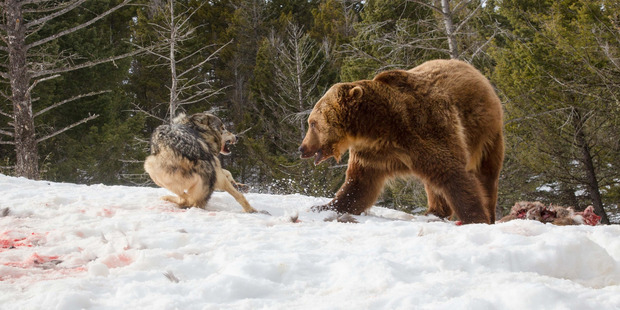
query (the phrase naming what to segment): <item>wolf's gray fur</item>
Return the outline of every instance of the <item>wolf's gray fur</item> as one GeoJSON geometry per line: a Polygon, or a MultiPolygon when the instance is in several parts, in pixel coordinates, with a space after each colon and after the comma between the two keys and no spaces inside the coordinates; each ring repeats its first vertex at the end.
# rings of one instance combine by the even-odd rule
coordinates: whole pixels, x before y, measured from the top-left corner
{"type": "Polygon", "coordinates": [[[145,168],[155,183],[175,193],[178,197],[164,195],[163,199],[176,203],[182,207],[197,207],[204,208],[214,189],[223,189],[230,193],[244,208],[245,212],[256,212],[234,187],[235,182],[229,172],[221,168],[217,153],[228,154],[227,143],[236,143],[236,137],[227,130],[220,119],[210,113],[198,113],[190,116],[180,115],[173,119],[172,125],[162,125],[156,128],[151,137],[151,155],[145,160],[145,168]]]}

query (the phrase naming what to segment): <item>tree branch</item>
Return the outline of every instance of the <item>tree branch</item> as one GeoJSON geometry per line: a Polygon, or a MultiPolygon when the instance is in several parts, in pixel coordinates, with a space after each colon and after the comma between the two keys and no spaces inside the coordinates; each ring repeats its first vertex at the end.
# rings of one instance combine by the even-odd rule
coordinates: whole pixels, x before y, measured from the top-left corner
{"type": "MultiPolygon", "coordinates": [[[[7,100],[8,101],[12,100],[11,99],[11,97],[9,96],[1,90],[0,91],[0,96],[1,96],[7,100]]],[[[1,115],[1,111],[0,109],[0,113],[1,115]]]]}
{"type": "Polygon", "coordinates": [[[151,117],[160,121],[163,123],[166,121],[164,119],[159,117],[152,113],[141,108],[138,104],[134,103],[131,104],[137,109],[133,110],[129,110],[129,111],[134,112],[143,113],[150,117],[151,117]]]}
{"type": "Polygon", "coordinates": [[[72,33],[87,27],[103,18],[119,9],[124,6],[132,0],[124,0],[123,2],[116,6],[110,9],[90,20],[89,21],[69,29],[60,32],[56,34],[34,42],[28,45],[27,49],[38,46],[72,33]]]}
{"type": "Polygon", "coordinates": [[[0,134],[2,134],[12,137],[14,137],[14,133],[8,131],[2,130],[0,128],[0,134]]]}
{"type": "Polygon", "coordinates": [[[45,23],[57,17],[65,14],[70,11],[74,9],[86,1],[87,0],[75,0],[74,2],[69,4],[64,8],[56,12],[35,20],[29,22],[24,25],[27,29],[28,29],[36,25],[45,23]]]}
{"type": "Polygon", "coordinates": [[[442,13],[442,12],[441,8],[434,6],[430,4],[425,1],[415,0],[409,0],[409,1],[426,7],[436,11],[440,13],[442,13]]]}
{"type": "Polygon", "coordinates": [[[41,138],[37,139],[36,143],[40,143],[55,136],[64,132],[83,123],[87,122],[100,116],[96,114],[94,114],[77,122],[70,125],[62,129],[48,135],[41,138]]]}
{"type": "Polygon", "coordinates": [[[180,78],[191,71],[195,70],[196,68],[200,67],[209,61],[215,58],[218,52],[220,52],[220,51],[231,43],[232,43],[232,40],[231,40],[215,51],[211,54],[205,59],[199,63],[186,70],[177,76],[180,78]]]}
{"type": "Polygon", "coordinates": [[[141,49],[137,50],[117,56],[113,56],[105,59],[93,61],[88,62],[70,67],[60,68],[47,70],[37,71],[32,72],[32,77],[34,78],[47,75],[63,73],[85,68],[92,67],[101,64],[118,60],[136,55],[141,53],[149,49],[145,48],[146,49],[141,49]]]}
{"type": "Polygon", "coordinates": [[[467,24],[471,18],[475,16],[482,6],[482,4],[479,4],[476,8],[469,13],[457,26],[454,31],[455,34],[460,32],[461,28],[467,24]]]}
{"type": "Polygon", "coordinates": [[[35,86],[39,83],[44,81],[53,79],[58,77],[61,76],[57,74],[55,75],[54,75],[35,80],[29,88],[28,87],[27,93],[31,93],[35,86]]]}
{"type": "Polygon", "coordinates": [[[34,118],[50,110],[60,106],[67,103],[86,97],[94,96],[99,94],[111,92],[110,90],[103,90],[105,91],[92,92],[85,94],[83,94],[76,96],[70,98],[56,103],[39,111],[34,114],[34,118]]]}
{"type": "Polygon", "coordinates": [[[46,2],[50,2],[52,0],[23,0],[19,3],[23,6],[31,4],[38,4],[46,2]]]}
{"type": "Polygon", "coordinates": [[[13,115],[11,115],[0,110],[0,115],[2,115],[9,118],[13,118],[13,115]]]}

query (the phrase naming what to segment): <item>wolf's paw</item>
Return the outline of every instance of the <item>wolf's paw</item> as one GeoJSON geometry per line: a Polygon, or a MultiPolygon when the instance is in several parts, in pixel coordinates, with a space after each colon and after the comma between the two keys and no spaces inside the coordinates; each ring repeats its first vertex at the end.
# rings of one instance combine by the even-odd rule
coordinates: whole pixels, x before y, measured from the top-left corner
{"type": "Polygon", "coordinates": [[[179,208],[183,209],[187,209],[193,207],[188,205],[178,197],[176,196],[166,195],[168,196],[162,196],[161,198],[162,200],[170,202],[176,204],[179,208]]]}
{"type": "Polygon", "coordinates": [[[170,202],[177,204],[179,204],[179,198],[175,196],[168,195],[166,196],[159,197],[161,198],[159,199],[170,202]]]}

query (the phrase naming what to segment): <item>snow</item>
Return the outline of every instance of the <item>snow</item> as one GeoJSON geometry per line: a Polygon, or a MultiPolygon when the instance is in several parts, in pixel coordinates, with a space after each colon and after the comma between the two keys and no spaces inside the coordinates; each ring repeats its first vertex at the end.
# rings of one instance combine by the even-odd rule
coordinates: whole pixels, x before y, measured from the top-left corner
{"type": "Polygon", "coordinates": [[[598,309],[620,309],[620,225],[562,227],[522,220],[492,225],[458,225],[431,217],[417,216],[374,206],[367,215],[355,217],[360,223],[324,222],[332,213],[309,213],[310,206],[325,203],[330,199],[293,195],[245,194],[251,205],[270,214],[245,214],[235,200],[226,193],[215,192],[206,209],[182,210],[158,198],[168,193],[165,189],[98,185],[91,186],[28,180],[0,175],[0,209],[9,208],[9,215],[0,218],[0,309],[598,309]],[[298,222],[291,221],[298,214],[298,222]]]}

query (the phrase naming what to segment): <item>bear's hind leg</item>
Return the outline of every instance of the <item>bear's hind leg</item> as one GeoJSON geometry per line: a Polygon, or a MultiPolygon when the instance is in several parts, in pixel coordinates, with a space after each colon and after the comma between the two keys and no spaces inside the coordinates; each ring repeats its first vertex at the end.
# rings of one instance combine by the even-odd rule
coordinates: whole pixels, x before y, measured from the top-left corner
{"type": "Polygon", "coordinates": [[[490,223],[490,219],[485,206],[486,200],[483,194],[483,190],[477,177],[472,173],[466,171],[465,165],[459,166],[454,165],[444,167],[440,170],[436,171],[432,174],[428,173],[429,177],[425,181],[432,191],[440,194],[431,195],[429,210],[443,212],[438,208],[438,204],[434,204],[437,200],[432,200],[441,196],[453,212],[463,224],[476,223],[490,223]]]}
{"type": "Polygon", "coordinates": [[[444,197],[456,215],[464,224],[475,223],[485,223],[490,224],[490,217],[487,213],[485,205],[485,198],[478,179],[471,174],[463,169],[460,173],[453,173],[446,178],[444,185],[439,185],[442,189],[444,197]]]}
{"type": "Polygon", "coordinates": [[[504,146],[502,134],[498,134],[494,142],[487,150],[486,154],[482,160],[480,166],[477,176],[482,186],[487,197],[486,209],[490,217],[491,224],[495,222],[496,209],[498,194],[498,189],[499,177],[503,162],[504,154],[504,146]]]}

